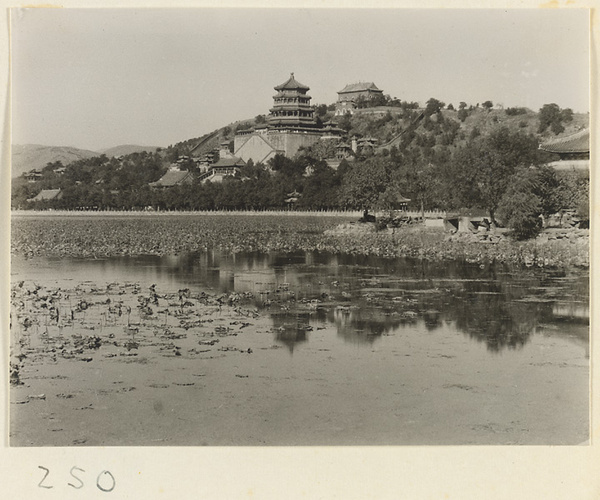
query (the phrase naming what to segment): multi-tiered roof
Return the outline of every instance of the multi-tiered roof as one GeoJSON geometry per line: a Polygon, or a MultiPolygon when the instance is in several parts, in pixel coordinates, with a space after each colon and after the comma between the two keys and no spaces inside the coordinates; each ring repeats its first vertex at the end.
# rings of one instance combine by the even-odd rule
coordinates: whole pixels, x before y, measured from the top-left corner
{"type": "Polygon", "coordinates": [[[307,94],[309,87],[298,82],[295,78],[292,72],[290,78],[282,84],[273,88],[278,92],[273,98],[274,104],[270,111],[268,122],[270,128],[293,130],[313,129],[317,126],[314,117],[314,111],[310,103],[311,96],[307,94]]]}

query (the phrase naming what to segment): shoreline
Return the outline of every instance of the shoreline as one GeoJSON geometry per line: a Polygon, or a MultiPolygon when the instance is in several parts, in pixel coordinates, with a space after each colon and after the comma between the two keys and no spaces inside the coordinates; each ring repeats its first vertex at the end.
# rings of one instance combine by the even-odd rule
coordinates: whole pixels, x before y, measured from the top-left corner
{"type": "Polygon", "coordinates": [[[231,253],[254,252],[264,253],[323,252],[338,254],[371,255],[388,258],[413,258],[431,261],[462,261],[484,265],[496,263],[530,267],[553,268],[589,268],[589,229],[546,229],[537,238],[524,241],[515,241],[506,236],[492,232],[483,236],[470,233],[449,233],[440,228],[429,228],[415,225],[385,231],[374,231],[370,225],[355,224],[353,215],[324,212],[325,218],[313,213],[294,212],[292,217],[272,212],[267,213],[255,212],[251,217],[238,213],[161,213],[140,213],[142,217],[132,216],[91,216],[87,213],[75,213],[69,218],[53,212],[45,214],[17,215],[12,220],[11,255],[26,258],[43,257],[104,258],[123,256],[154,255],[161,256],[208,251],[215,249],[231,253]]]}
{"type": "Polygon", "coordinates": [[[321,216],[326,217],[353,217],[359,218],[363,215],[361,211],[340,211],[336,210],[328,211],[307,211],[285,210],[267,210],[263,211],[247,210],[243,211],[235,210],[230,211],[224,210],[211,210],[189,211],[175,210],[171,211],[153,210],[140,210],[136,211],[118,210],[99,210],[97,211],[87,210],[11,210],[11,217],[22,218],[51,217],[148,217],[158,216],[160,217],[173,216],[268,216],[317,217],[321,216]]]}

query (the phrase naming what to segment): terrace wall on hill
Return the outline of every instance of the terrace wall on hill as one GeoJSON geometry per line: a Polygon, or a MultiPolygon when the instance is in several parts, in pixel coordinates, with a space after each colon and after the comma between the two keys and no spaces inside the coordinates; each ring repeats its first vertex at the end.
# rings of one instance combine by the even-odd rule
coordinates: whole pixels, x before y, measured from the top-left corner
{"type": "Polygon", "coordinates": [[[288,130],[272,130],[265,134],[259,133],[247,135],[236,135],[234,141],[234,154],[238,157],[242,158],[246,162],[251,159],[256,163],[260,162],[265,163],[277,154],[283,154],[288,157],[293,157],[301,147],[307,147],[319,141],[321,136],[320,132],[315,132],[288,130]]]}

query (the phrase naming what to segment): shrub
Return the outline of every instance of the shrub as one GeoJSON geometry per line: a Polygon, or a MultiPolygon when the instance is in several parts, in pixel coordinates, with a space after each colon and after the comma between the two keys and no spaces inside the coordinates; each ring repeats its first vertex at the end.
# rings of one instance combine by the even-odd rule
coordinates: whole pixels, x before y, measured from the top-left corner
{"type": "Polygon", "coordinates": [[[589,220],[589,193],[584,191],[579,198],[576,209],[579,216],[582,220],[587,221],[589,220]]]}
{"type": "Polygon", "coordinates": [[[511,108],[506,108],[505,111],[506,115],[511,116],[519,115],[527,113],[527,109],[523,107],[513,107],[511,108]]]}
{"type": "Polygon", "coordinates": [[[537,236],[541,230],[542,226],[542,222],[540,216],[540,200],[535,194],[531,193],[506,193],[501,202],[498,212],[505,224],[511,231],[511,235],[518,240],[524,240],[537,236]]]}
{"type": "Polygon", "coordinates": [[[511,236],[518,240],[524,240],[537,236],[541,230],[542,226],[542,221],[540,217],[542,210],[542,206],[541,199],[534,193],[538,189],[537,174],[526,171],[522,171],[517,174],[501,199],[498,206],[498,216],[511,231],[511,236]]]}

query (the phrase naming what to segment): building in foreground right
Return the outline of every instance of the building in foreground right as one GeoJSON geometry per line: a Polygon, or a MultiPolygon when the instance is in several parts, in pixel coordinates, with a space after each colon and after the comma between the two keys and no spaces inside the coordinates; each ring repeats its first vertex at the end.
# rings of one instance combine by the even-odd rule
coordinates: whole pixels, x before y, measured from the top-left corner
{"type": "Polygon", "coordinates": [[[548,164],[558,170],[589,170],[590,151],[589,140],[590,138],[589,127],[573,134],[548,141],[539,145],[539,149],[548,152],[557,154],[559,159],[548,164]]]}

